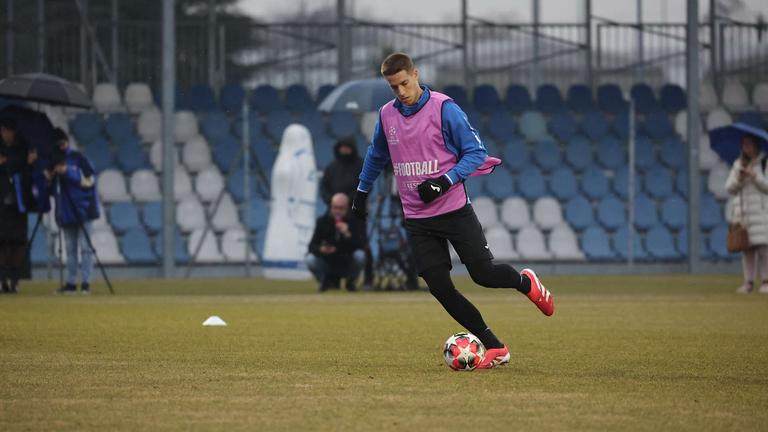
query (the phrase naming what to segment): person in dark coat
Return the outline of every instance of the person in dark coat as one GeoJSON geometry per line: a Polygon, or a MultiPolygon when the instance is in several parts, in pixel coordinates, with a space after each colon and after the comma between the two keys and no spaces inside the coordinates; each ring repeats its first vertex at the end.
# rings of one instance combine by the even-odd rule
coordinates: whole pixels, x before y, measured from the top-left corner
{"type": "Polygon", "coordinates": [[[17,293],[19,280],[30,276],[29,256],[27,245],[27,208],[31,201],[31,188],[32,166],[38,157],[36,151],[29,146],[17,132],[15,121],[11,119],[1,119],[0,124],[0,248],[0,282],[3,293],[17,293]]]}
{"type": "Polygon", "coordinates": [[[329,204],[333,195],[340,192],[345,194],[351,199],[354,195],[359,181],[357,176],[362,168],[363,159],[359,156],[353,137],[347,137],[339,140],[334,148],[335,159],[328,165],[324,171],[320,186],[320,194],[324,203],[329,204]]]}

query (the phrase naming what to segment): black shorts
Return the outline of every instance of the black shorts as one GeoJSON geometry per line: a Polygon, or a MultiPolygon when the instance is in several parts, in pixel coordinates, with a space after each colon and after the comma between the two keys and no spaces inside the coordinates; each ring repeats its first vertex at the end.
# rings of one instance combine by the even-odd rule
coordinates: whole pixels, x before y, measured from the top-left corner
{"type": "Polygon", "coordinates": [[[436,266],[445,265],[452,268],[448,242],[452,244],[462,263],[493,259],[493,255],[488,247],[481,224],[479,222],[471,205],[468,204],[459,210],[429,218],[419,219],[406,219],[405,226],[409,234],[418,272],[420,276],[427,270],[436,266]]]}

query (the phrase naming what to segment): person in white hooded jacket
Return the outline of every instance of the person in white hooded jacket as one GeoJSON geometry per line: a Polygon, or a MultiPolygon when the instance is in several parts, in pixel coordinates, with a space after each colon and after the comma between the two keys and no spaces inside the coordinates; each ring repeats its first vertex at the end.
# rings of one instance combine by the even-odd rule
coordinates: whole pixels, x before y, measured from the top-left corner
{"type": "Polygon", "coordinates": [[[728,216],[731,223],[740,223],[747,228],[750,246],[742,255],[742,263],[744,282],[736,291],[740,293],[748,293],[754,290],[756,271],[759,267],[760,276],[762,280],[759,292],[768,294],[768,179],[765,172],[766,157],[760,150],[757,138],[745,134],[741,144],[741,155],[734,163],[726,181],[726,187],[732,198],[731,209],[728,216]]]}

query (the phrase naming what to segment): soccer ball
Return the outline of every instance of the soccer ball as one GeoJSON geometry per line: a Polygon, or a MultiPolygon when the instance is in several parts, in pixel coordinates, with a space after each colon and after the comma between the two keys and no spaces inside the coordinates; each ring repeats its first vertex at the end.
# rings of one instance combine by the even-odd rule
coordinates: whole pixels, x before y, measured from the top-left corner
{"type": "Polygon", "coordinates": [[[485,353],[485,348],[481,341],[473,334],[465,332],[460,332],[449,337],[444,346],[443,355],[446,362],[451,369],[458,371],[472,371],[479,365],[483,358],[485,353]]]}

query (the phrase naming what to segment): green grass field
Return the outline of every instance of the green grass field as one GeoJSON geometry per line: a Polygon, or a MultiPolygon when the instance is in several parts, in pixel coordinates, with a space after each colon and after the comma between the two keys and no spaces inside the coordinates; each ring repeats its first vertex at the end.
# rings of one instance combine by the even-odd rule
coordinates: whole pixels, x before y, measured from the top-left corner
{"type": "Polygon", "coordinates": [[[584,276],[543,278],[556,298],[556,315],[548,319],[516,291],[475,288],[467,278],[457,278],[457,284],[478,306],[493,329],[512,349],[512,361],[507,367],[461,374],[448,369],[441,358],[441,344],[459,328],[427,293],[315,293],[313,284],[252,280],[136,281],[115,283],[118,294],[110,297],[99,284],[91,297],[55,297],[52,283],[29,283],[18,296],[0,296],[0,430],[459,430],[768,430],[768,295],[736,296],[737,276],[664,275],[600,277],[584,276]],[[216,313],[230,324],[224,328],[204,328],[201,321],[216,313]]]}

